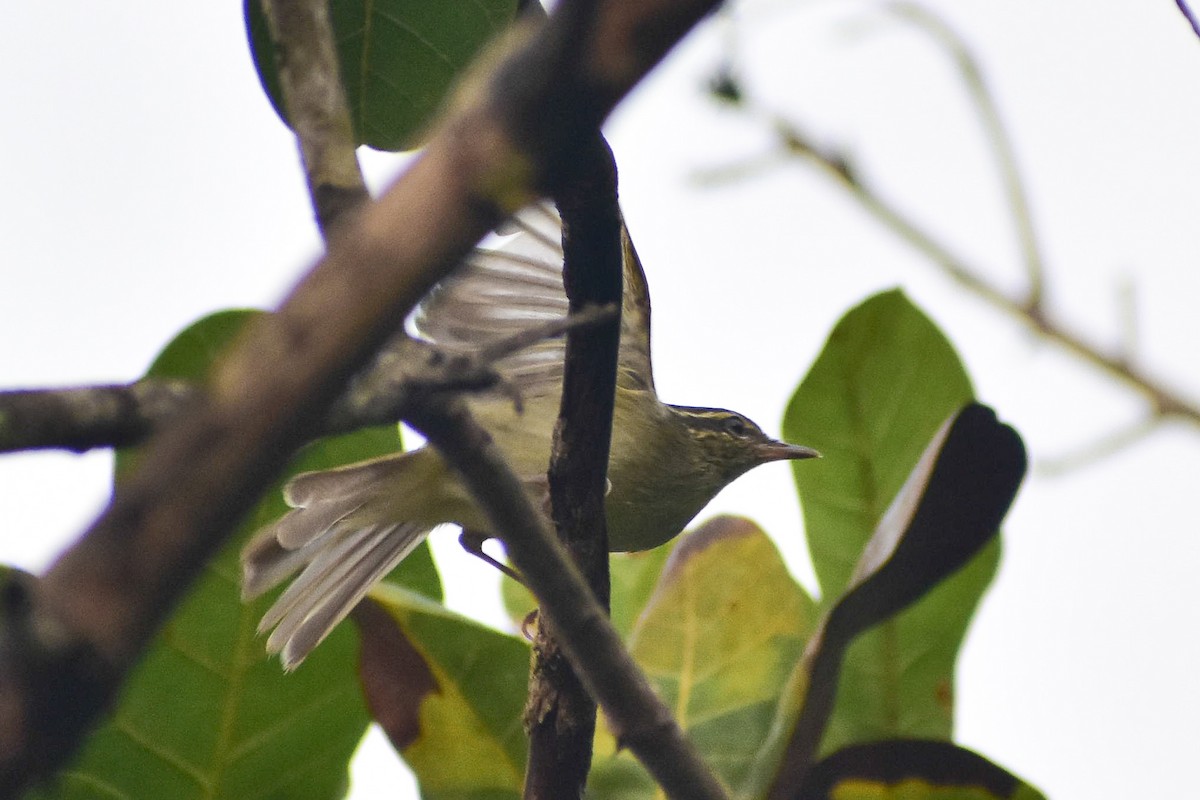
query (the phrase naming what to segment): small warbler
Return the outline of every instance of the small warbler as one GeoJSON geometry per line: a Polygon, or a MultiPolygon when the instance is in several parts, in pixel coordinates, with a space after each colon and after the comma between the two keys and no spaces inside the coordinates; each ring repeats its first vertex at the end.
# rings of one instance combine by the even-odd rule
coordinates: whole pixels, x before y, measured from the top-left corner
{"type": "MultiPolygon", "coordinates": [[[[280,654],[285,669],[293,669],[366,594],[438,525],[452,522],[474,532],[490,532],[487,520],[440,455],[428,446],[331,470],[298,474],[284,489],[291,511],[256,534],[243,552],[244,596],[252,599],[300,572],[260,622],[259,631],[271,630],[267,651],[280,654]]],[[[650,356],[650,302],[641,265],[623,225],[624,291],[606,510],[610,547],[614,552],[651,549],[676,536],[722,488],[753,467],[773,461],[816,457],[812,449],[773,440],[748,418],[728,410],[663,404],[655,393],[650,356]]],[[[478,249],[418,307],[413,320],[417,333],[449,349],[468,350],[539,321],[567,314],[568,306],[562,283],[561,223],[552,208],[539,204],[523,210],[500,232],[512,234],[495,247],[478,249]]],[[[493,393],[472,397],[468,401],[474,416],[487,428],[537,502],[542,502],[562,379],[564,346],[561,340],[543,341],[497,363],[496,368],[519,389],[525,409],[518,414],[510,400],[493,393]]]]}

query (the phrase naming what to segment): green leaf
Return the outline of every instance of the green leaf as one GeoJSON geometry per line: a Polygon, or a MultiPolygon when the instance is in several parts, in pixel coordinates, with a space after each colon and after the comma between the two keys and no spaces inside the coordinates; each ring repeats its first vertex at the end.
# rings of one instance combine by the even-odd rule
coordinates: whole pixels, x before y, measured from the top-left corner
{"type": "Polygon", "coordinates": [[[791,684],[806,684],[800,716],[792,725],[787,711],[798,707],[790,701],[780,704],[786,718],[776,732],[787,731],[788,744],[781,758],[774,740],[763,749],[763,765],[781,764],[770,795],[795,796],[813,764],[833,709],[846,652],[857,636],[912,604],[958,570],[993,539],[1014,498],[1027,466],[1022,440],[1012,428],[999,422],[989,408],[972,402],[940,428],[878,526],[853,575],[850,589],[830,608],[808,646],[791,684]]]}
{"type": "Polygon", "coordinates": [[[395,728],[386,726],[419,780],[424,800],[514,800],[521,795],[527,750],[522,718],[528,678],[529,648],[523,640],[497,632],[400,587],[383,584],[371,591],[371,598],[387,612],[374,618],[364,634],[364,646],[385,638],[386,654],[364,658],[367,692],[384,691],[395,680],[425,688],[402,697],[382,696],[379,705],[393,715],[397,699],[411,706],[403,711],[404,732],[398,743],[395,728]],[[388,632],[380,618],[386,616],[396,628],[388,632]]]}
{"type": "MultiPolygon", "coordinates": [[[[508,25],[515,17],[517,0],[473,0],[469,2],[422,2],[418,0],[330,0],[329,8],[337,46],[342,82],[346,92],[357,142],[382,150],[406,150],[419,145],[421,132],[441,105],[453,83],[489,39],[508,25]]],[[[244,10],[249,41],[259,78],[275,110],[286,121],[274,51],[259,0],[244,0],[244,10]]]]}
{"type": "MultiPolygon", "coordinates": [[[[795,471],[812,558],[823,592],[822,605],[827,608],[844,592],[863,547],[923,451],[944,420],[971,399],[970,383],[958,358],[944,336],[900,291],[876,295],[851,311],[836,325],[823,351],[791,400],[784,422],[785,437],[817,447],[825,456],[816,468],[795,471]]],[[[994,542],[912,607],[860,637],[849,649],[840,679],[835,710],[821,746],[824,754],[849,743],[897,737],[948,739],[952,733],[953,668],[969,619],[996,569],[1000,548],[994,542]]]]}
{"type": "MultiPolygon", "coordinates": [[[[742,518],[718,517],[677,541],[644,610],[637,616],[629,643],[631,652],[706,760],[730,787],[742,784],[773,721],[779,695],[816,621],[816,607],[788,572],[773,543],[755,524],[742,518]]],[[[617,752],[611,735],[598,737],[591,785],[598,796],[653,797],[653,784],[625,751],[617,752]]]]}
{"type": "MultiPolygon", "coordinates": [[[[266,658],[263,639],[255,634],[256,624],[272,600],[267,598],[248,605],[241,603],[239,549],[251,532],[283,512],[284,504],[277,488],[269,492],[235,538],[206,569],[129,680],[111,719],[90,737],[78,759],[50,785],[30,795],[39,798],[171,798],[177,800],[192,798],[339,798],[346,792],[348,762],[369,721],[356,675],[356,636],[351,626],[342,625],[293,673],[285,676],[277,660],[266,658]]],[[[150,370],[150,376],[201,380],[224,347],[257,312],[232,311],[213,314],[191,326],[167,346],[150,370]]],[[[307,447],[292,470],[323,468],[395,451],[400,443],[394,426],[324,440],[307,447]]],[[[427,551],[409,565],[403,580],[440,596],[440,584],[427,551]]],[[[136,451],[118,453],[117,475],[125,474],[137,459],[136,451]]]]}
{"type": "Polygon", "coordinates": [[[972,751],[945,742],[924,740],[890,740],[852,746],[839,751],[816,765],[797,800],[960,800],[1045,800],[1040,792],[1007,771],[972,751]]]}
{"type": "Polygon", "coordinates": [[[656,548],[638,552],[613,554],[610,559],[611,609],[611,620],[622,637],[629,640],[644,614],[650,607],[649,603],[671,554],[674,550],[674,542],[670,542],[656,548]]]}

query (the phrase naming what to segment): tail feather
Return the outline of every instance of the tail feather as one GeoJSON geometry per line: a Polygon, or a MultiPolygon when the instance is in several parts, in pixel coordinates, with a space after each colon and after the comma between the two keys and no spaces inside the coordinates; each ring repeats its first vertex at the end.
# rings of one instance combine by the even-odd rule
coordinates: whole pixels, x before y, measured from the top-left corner
{"type": "Polygon", "coordinates": [[[282,635],[286,636],[286,630],[305,618],[326,601],[321,591],[335,584],[347,570],[350,560],[371,556],[378,543],[375,527],[334,533],[300,551],[296,551],[304,560],[303,568],[276,600],[259,622],[258,633],[278,629],[286,619],[290,621],[282,635]]]}
{"type": "Polygon", "coordinates": [[[270,653],[280,653],[285,669],[293,669],[347,615],[368,590],[425,539],[434,522],[399,520],[395,500],[407,497],[415,512],[428,498],[422,478],[435,453],[416,451],[326,471],[300,474],[285,488],[285,497],[294,508],[271,525],[258,532],[243,550],[243,594],[248,600],[257,597],[299,573],[264,616],[259,626],[260,633],[271,630],[266,647],[270,653]]]}
{"type": "Polygon", "coordinates": [[[242,597],[244,601],[254,600],[284,581],[303,567],[306,562],[302,551],[288,550],[281,546],[272,527],[258,532],[243,550],[241,556],[243,572],[242,589],[242,597]]]}
{"type": "Polygon", "coordinates": [[[294,508],[307,508],[319,504],[344,504],[351,498],[368,496],[380,487],[399,477],[417,460],[421,460],[424,451],[418,450],[363,461],[334,469],[301,473],[290,480],[284,490],[285,501],[294,508]]]}
{"type": "Polygon", "coordinates": [[[349,613],[374,585],[403,560],[428,534],[429,528],[409,523],[357,530],[347,534],[338,546],[323,548],[271,610],[286,603],[286,607],[273,615],[279,619],[265,627],[275,627],[267,642],[267,652],[280,654],[284,668],[290,670],[296,667],[349,613]]]}
{"type": "Polygon", "coordinates": [[[318,541],[350,516],[362,508],[363,502],[351,497],[348,501],[334,502],[319,502],[306,507],[295,508],[277,520],[273,527],[274,539],[285,549],[295,551],[303,548],[312,542],[318,541]]]}

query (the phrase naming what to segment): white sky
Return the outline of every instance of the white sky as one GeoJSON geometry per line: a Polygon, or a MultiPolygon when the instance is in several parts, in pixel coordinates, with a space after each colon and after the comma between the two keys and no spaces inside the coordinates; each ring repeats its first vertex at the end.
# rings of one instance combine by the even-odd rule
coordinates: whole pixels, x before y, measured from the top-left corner
{"type": "MultiPolygon", "coordinates": [[[[0,386],[11,388],[132,380],[175,331],[214,308],[273,305],[313,257],[317,244],[293,145],[260,93],[244,44],[240,3],[65,2],[6,4],[0,11],[0,107],[5,108],[0,216],[0,386]]],[[[621,107],[608,128],[621,167],[623,204],[654,295],[656,379],[667,402],[737,407],[777,434],[783,406],[839,315],[870,293],[899,284],[939,322],[966,359],[980,396],[1023,433],[1034,459],[1059,457],[1137,418],[1140,402],[956,289],[806,167],[789,164],[719,189],[696,189],[693,171],[762,153],[768,134],[699,96],[727,29],[711,22],[621,107]]],[[[1198,431],[1174,424],[1113,459],[1056,478],[1033,474],[1008,521],[1002,572],[970,634],[959,674],[959,739],[1059,799],[1173,795],[1192,783],[1199,617],[1192,587],[1200,561],[1193,500],[1200,459],[1198,431]]],[[[931,1],[976,48],[1014,138],[1047,258],[1052,309],[1095,342],[1118,342],[1118,287],[1127,280],[1136,287],[1139,359],[1199,399],[1194,298],[1200,296],[1195,225],[1200,216],[1200,46],[1170,0],[931,1]]],[[[963,93],[939,51],[907,28],[861,24],[864,5],[759,0],[744,5],[739,39],[747,86],[824,140],[849,147],[868,176],[986,273],[1016,290],[1023,278],[998,185],[963,93]]],[[[0,457],[0,559],[37,569],[90,520],[106,494],[107,455],[0,457]]],[[[800,578],[811,586],[788,470],[776,464],[740,480],[709,509],[750,514],[772,532],[800,578]]],[[[497,620],[494,598],[469,593],[486,574],[439,542],[460,580],[450,589],[453,604],[497,620]]],[[[377,746],[357,779],[355,797],[396,796],[375,782],[394,773],[377,746]]],[[[391,159],[371,155],[365,161],[377,185],[396,169],[391,159]]]]}

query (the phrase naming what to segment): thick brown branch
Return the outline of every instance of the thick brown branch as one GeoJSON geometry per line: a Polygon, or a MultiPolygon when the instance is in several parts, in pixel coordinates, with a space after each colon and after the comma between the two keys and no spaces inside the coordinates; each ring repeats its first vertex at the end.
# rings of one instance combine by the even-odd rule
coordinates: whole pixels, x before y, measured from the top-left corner
{"type": "Polygon", "coordinates": [[[257,320],[215,373],[208,396],[175,425],[151,439],[139,467],[80,541],[57,560],[39,582],[19,597],[20,614],[10,614],[0,640],[0,796],[9,796],[66,760],[114,697],[123,678],[205,563],[301,443],[310,438],[349,379],[387,339],[430,286],[447,273],[489,229],[551,182],[552,167],[570,163],[584,120],[593,131],[619,98],[713,5],[713,0],[657,0],[640,3],[563,1],[542,31],[511,44],[494,80],[477,76],[474,90],[434,132],[426,152],[378,201],[363,208],[337,236],[326,257],[297,286],[278,313],[257,320]],[[66,709],[56,701],[73,696],[80,700],[66,709]],[[54,676],[54,692],[45,690],[44,677],[54,676]]]}

